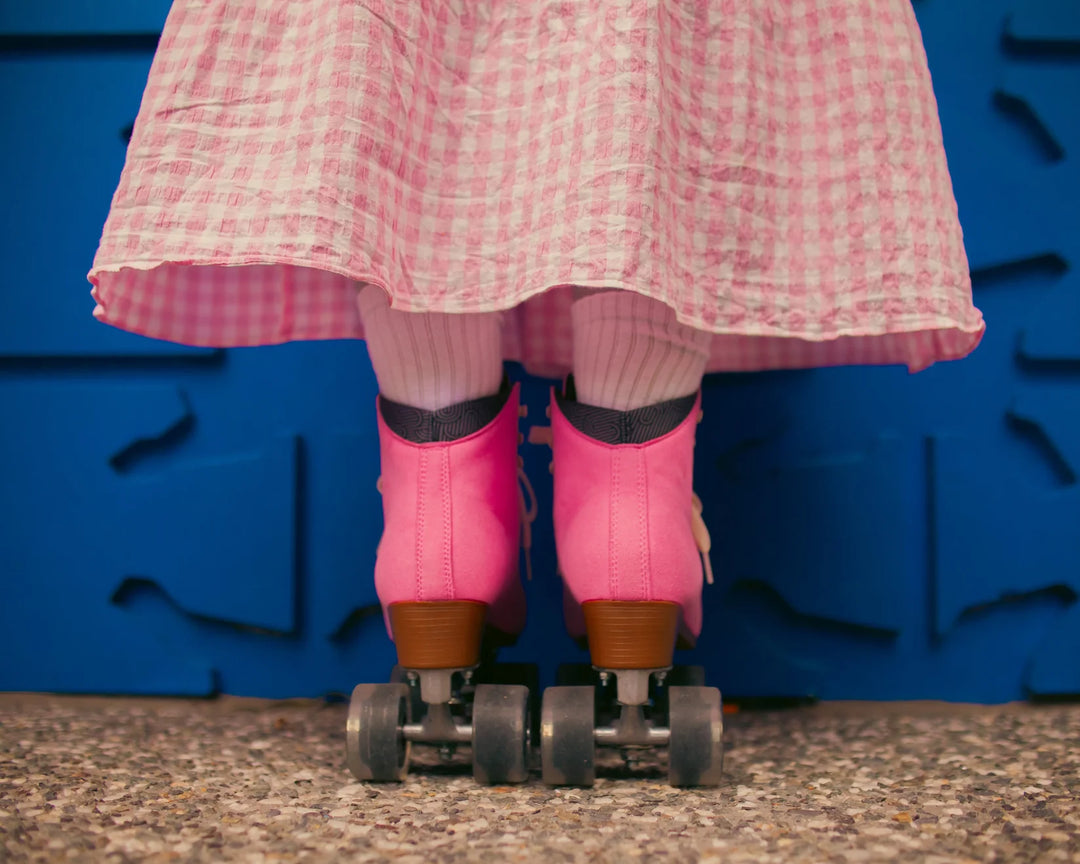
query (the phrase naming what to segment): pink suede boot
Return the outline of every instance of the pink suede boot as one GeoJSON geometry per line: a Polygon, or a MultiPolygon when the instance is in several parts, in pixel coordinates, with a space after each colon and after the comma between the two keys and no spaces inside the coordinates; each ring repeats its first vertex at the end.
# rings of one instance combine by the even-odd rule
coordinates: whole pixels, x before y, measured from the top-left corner
{"type": "MultiPolygon", "coordinates": [[[[567,624],[572,636],[587,635],[593,665],[610,669],[645,669],[671,666],[674,647],[691,647],[702,628],[703,557],[707,576],[712,580],[708,559],[709,542],[692,485],[695,429],[700,416],[700,394],[684,418],[668,431],[641,443],[606,443],[580,430],[568,419],[553,389],[551,407],[554,486],[554,524],[557,553],[565,591],[567,624]]],[[[606,412],[600,423],[622,419],[633,412],[606,412]]],[[[649,414],[637,414],[648,424],[649,414]]]]}
{"type": "Polygon", "coordinates": [[[439,669],[475,666],[480,660],[482,636],[495,636],[496,641],[508,642],[522,630],[525,622],[525,597],[517,568],[522,517],[519,489],[519,388],[515,385],[496,417],[477,431],[455,440],[415,443],[394,433],[386,422],[382,400],[377,404],[381,460],[380,490],[383,498],[384,528],[375,566],[375,583],[391,637],[395,642],[400,666],[415,669],[439,669]]]}
{"type": "Polygon", "coordinates": [[[709,541],[691,485],[695,428],[700,414],[700,394],[628,411],[608,410],[563,399],[552,392],[550,433],[533,428],[531,441],[549,440],[553,447],[554,525],[570,635],[586,635],[594,672],[593,685],[551,687],[544,692],[541,715],[541,766],[544,781],[549,784],[591,786],[595,779],[597,747],[618,748],[627,759],[639,750],[667,747],[669,783],[681,786],[714,785],[722,778],[723,752],[722,700],[719,689],[703,686],[703,670],[671,668],[677,640],[688,648],[701,631],[703,575],[712,577],[708,559],[709,541]]]}

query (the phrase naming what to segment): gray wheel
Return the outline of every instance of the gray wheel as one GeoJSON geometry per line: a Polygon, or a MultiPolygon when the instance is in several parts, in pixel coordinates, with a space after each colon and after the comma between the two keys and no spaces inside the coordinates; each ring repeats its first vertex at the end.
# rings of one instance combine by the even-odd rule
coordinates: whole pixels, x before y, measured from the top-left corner
{"type": "Polygon", "coordinates": [[[615,685],[612,677],[606,685],[601,682],[600,673],[588,663],[564,663],[557,666],[556,679],[556,686],[589,686],[594,691],[594,725],[599,726],[611,723],[618,712],[614,710],[615,685]]]}
{"type": "Polygon", "coordinates": [[[669,755],[669,782],[674,786],[700,786],[717,785],[721,780],[723,765],[723,727],[721,693],[717,688],[676,686],[669,689],[669,720],[670,732],[669,755]]]}
{"type": "Polygon", "coordinates": [[[407,773],[410,747],[403,734],[403,727],[410,719],[410,696],[408,684],[359,684],[355,687],[350,701],[346,733],[346,753],[349,770],[357,779],[367,781],[402,781],[407,773]]]}
{"type": "Polygon", "coordinates": [[[529,691],[527,687],[519,685],[478,684],[476,688],[473,704],[473,774],[477,782],[488,784],[520,783],[528,780],[530,742],[529,691]]]}
{"type": "Polygon", "coordinates": [[[389,680],[391,684],[404,684],[409,687],[410,697],[410,722],[420,722],[426,710],[426,706],[420,697],[420,687],[416,684],[410,684],[405,669],[396,663],[392,668],[389,680]]]}
{"type": "Polygon", "coordinates": [[[559,686],[546,689],[543,697],[541,730],[541,760],[543,781],[550,785],[592,786],[595,781],[594,688],[587,686],[559,686]]]}
{"type": "Polygon", "coordinates": [[[529,693],[529,731],[531,744],[538,742],[540,729],[539,696],[541,692],[539,668],[537,664],[513,663],[496,663],[478,670],[477,683],[506,685],[513,684],[525,686],[529,693]]]}
{"type": "Polygon", "coordinates": [[[654,677],[650,683],[650,695],[653,700],[658,717],[662,717],[666,721],[669,708],[669,693],[672,688],[677,686],[688,687],[706,687],[705,671],[703,666],[696,665],[692,666],[681,665],[671,668],[659,683],[654,677]]]}

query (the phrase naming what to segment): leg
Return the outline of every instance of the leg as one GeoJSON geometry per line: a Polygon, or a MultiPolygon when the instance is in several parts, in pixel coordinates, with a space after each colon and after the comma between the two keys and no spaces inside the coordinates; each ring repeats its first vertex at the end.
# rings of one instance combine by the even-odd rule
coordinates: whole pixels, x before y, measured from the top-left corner
{"type": "MultiPolygon", "coordinates": [[[[614,702],[612,722],[595,729],[595,743],[625,748],[668,746],[672,783],[707,784],[718,781],[722,755],[719,692],[712,688],[674,688],[669,699],[664,683],[678,642],[691,647],[701,630],[702,557],[707,561],[708,541],[692,486],[694,440],[700,404],[699,390],[712,335],[681,325],[666,305],[625,291],[584,295],[573,306],[575,394],[552,394],[556,542],[572,635],[587,636],[591,659],[614,702]]],[[[583,755],[594,743],[566,719],[569,704],[585,704],[586,694],[557,688],[544,695],[544,730],[554,730],[542,740],[545,775],[551,782],[589,783],[588,771],[574,777],[565,766],[590,762],[583,755]]]]}
{"type": "Polygon", "coordinates": [[[487,782],[518,782],[525,779],[528,691],[516,685],[472,685],[485,639],[511,641],[524,625],[524,592],[517,572],[520,523],[517,448],[519,438],[518,388],[499,387],[503,379],[500,315],[409,314],[389,308],[383,291],[367,285],[358,297],[370,354],[381,391],[377,406],[381,458],[384,529],[375,562],[375,582],[389,632],[397,650],[402,683],[357,686],[349,729],[350,766],[360,779],[399,779],[403,772],[386,741],[432,742],[449,751],[458,743],[468,743],[479,730],[484,741],[473,747],[475,776],[487,782]],[[421,703],[422,716],[401,718],[395,709],[401,703],[410,715],[421,703]],[[471,723],[460,705],[475,693],[471,723]],[[401,687],[419,689],[419,699],[403,699],[401,687]],[[377,736],[364,724],[366,718],[378,718],[377,736]]]}
{"type": "Polygon", "coordinates": [[[574,347],[573,366],[577,401],[589,405],[623,412],[694,394],[699,389],[709,355],[712,335],[679,323],[672,309],[660,301],[627,291],[588,292],[575,301],[571,310],[574,347]]]}
{"type": "Polygon", "coordinates": [[[442,313],[418,314],[391,309],[385,293],[376,286],[368,285],[361,289],[358,299],[368,349],[381,394],[387,399],[419,409],[433,411],[495,394],[499,391],[503,376],[501,315],[497,313],[455,315],[442,313]]]}

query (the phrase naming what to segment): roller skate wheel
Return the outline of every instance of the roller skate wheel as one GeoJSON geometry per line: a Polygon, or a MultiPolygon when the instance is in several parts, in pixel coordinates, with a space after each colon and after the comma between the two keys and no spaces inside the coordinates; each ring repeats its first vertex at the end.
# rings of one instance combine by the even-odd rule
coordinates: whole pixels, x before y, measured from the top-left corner
{"type": "Polygon", "coordinates": [[[721,693],[717,688],[674,686],[668,692],[670,737],[669,744],[669,783],[674,786],[708,786],[720,784],[723,766],[723,723],[721,693]]]}
{"type": "Polygon", "coordinates": [[[540,723],[540,710],[539,695],[541,691],[539,666],[535,664],[517,663],[495,663],[478,670],[477,683],[505,685],[509,684],[522,685],[528,689],[529,697],[529,726],[530,746],[539,741],[540,723]]]}
{"type": "Polygon", "coordinates": [[[541,760],[543,781],[550,785],[592,786],[595,781],[594,688],[590,686],[556,686],[546,690],[543,697],[541,727],[541,760]]]}
{"type": "Polygon", "coordinates": [[[383,684],[358,684],[354,689],[349,706],[346,733],[346,753],[348,769],[358,780],[383,782],[402,781],[407,774],[410,748],[404,737],[404,727],[410,720],[410,687],[402,683],[383,684]]]}
{"type": "Polygon", "coordinates": [[[529,689],[520,685],[478,684],[476,688],[473,704],[472,737],[474,779],[481,783],[490,784],[522,783],[528,779],[530,743],[529,689]]]}
{"type": "Polygon", "coordinates": [[[411,683],[405,669],[399,665],[394,665],[389,679],[390,684],[404,684],[409,687],[410,695],[410,708],[411,712],[409,716],[410,722],[420,722],[425,712],[425,706],[420,696],[420,689],[418,685],[411,683]]]}

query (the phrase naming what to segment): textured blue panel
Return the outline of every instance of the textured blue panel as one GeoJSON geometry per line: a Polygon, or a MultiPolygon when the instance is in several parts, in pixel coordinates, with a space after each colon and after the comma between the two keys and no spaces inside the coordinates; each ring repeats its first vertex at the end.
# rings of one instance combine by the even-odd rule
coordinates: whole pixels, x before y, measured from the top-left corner
{"type": "Polygon", "coordinates": [[[1028,360],[1080,363],[1080,278],[1074,270],[1063,275],[1054,291],[1033,311],[1022,333],[1018,352],[1028,360]]]}
{"type": "Polygon", "coordinates": [[[1061,161],[1061,153],[1049,150],[1043,134],[1033,134],[1032,124],[1051,130],[1051,139],[1066,145],[1077,121],[1074,95],[1080,86],[1080,68],[1070,62],[1049,62],[1039,55],[1015,57],[1002,49],[1003,23],[1014,9],[1023,10],[1028,6],[1002,0],[983,3],[927,0],[916,5],[933,76],[951,172],[971,267],[977,270],[1072,248],[1077,234],[1077,187],[1080,169],[1075,159],[1061,161]],[[1001,93],[1012,97],[1017,102],[1002,102],[1001,93]]]}
{"type": "Polygon", "coordinates": [[[966,609],[1059,587],[1080,590],[1080,574],[1075,563],[1080,560],[1080,532],[1074,529],[1080,522],[1080,488],[1073,483],[1067,488],[1039,488],[1010,471],[992,471],[994,445],[980,440],[942,437],[934,444],[934,491],[937,522],[936,553],[937,592],[935,625],[938,633],[947,632],[966,609]]]}
{"type": "Polygon", "coordinates": [[[893,631],[903,628],[902,608],[894,602],[894,586],[903,583],[921,562],[914,560],[916,549],[899,526],[910,525],[919,532],[925,514],[921,477],[910,469],[919,465],[918,442],[884,437],[863,450],[835,452],[776,461],[765,447],[742,459],[733,482],[724,486],[714,523],[724,526],[714,545],[723,582],[767,582],[798,614],[836,619],[860,626],[893,631]],[[828,574],[829,590],[824,592],[806,573],[828,574]],[[748,543],[746,538],[759,538],[764,542],[748,543]],[[782,539],[773,532],[782,527],[782,539]]]}
{"type": "MultiPolygon", "coordinates": [[[[186,613],[269,630],[290,631],[295,627],[297,487],[296,441],[285,436],[256,453],[185,463],[167,471],[138,476],[126,473],[112,517],[118,525],[132,526],[130,531],[114,552],[124,580],[152,580],[186,613]]],[[[121,598],[126,594],[122,584],[114,596],[121,598]]]]}
{"type": "Polygon", "coordinates": [[[321,503],[308,511],[314,517],[307,522],[312,569],[325,574],[324,590],[312,599],[313,630],[321,638],[346,639],[352,629],[373,616],[381,621],[372,575],[375,549],[382,531],[381,504],[375,491],[379,465],[371,454],[377,447],[373,429],[366,434],[355,432],[330,433],[310,439],[306,478],[312,500],[321,503]]]}
{"type": "MultiPolygon", "coordinates": [[[[730,680],[732,670],[738,670],[736,677],[746,679],[738,687],[743,696],[786,697],[818,696],[828,691],[829,662],[813,649],[818,630],[811,621],[794,613],[775,593],[761,587],[744,585],[725,594],[722,610],[710,609],[710,627],[697,650],[708,663],[708,671],[718,680],[730,680]],[[721,668],[717,668],[716,658],[722,645],[728,653],[721,668]],[[798,650],[792,650],[790,634],[797,634],[798,650]],[[755,677],[764,686],[754,686],[755,677]]],[[[841,637],[845,642],[850,634],[844,632],[841,637]]]]}
{"type": "Polygon", "coordinates": [[[1046,696],[1074,696],[1080,692],[1080,672],[1077,668],[1077,659],[1080,655],[1080,604],[1074,603],[1070,610],[1052,628],[1033,654],[1025,683],[1031,693],[1046,696]]]}
{"type": "MultiPolygon", "coordinates": [[[[0,489],[0,555],[2,584],[8,595],[0,609],[0,688],[165,693],[206,693],[212,688],[211,669],[196,649],[162,640],[156,631],[129,617],[110,598],[118,580],[120,560],[133,542],[162,517],[152,508],[125,522],[117,519],[125,482],[108,461],[133,441],[159,438],[184,422],[189,410],[175,387],[26,384],[0,382],[0,401],[6,422],[0,424],[0,448],[5,460],[4,482],[0,489]]],[[[158,551],[163,557],[172,551],[168,545],[158,551]]]]}
{"type": "Polygon", "coordinates": [[[1008,16],[1006,30],[1010,38],[1020,43],[1041,46],[1072,45],[1080,46],[1080,5],[1073,0],[1024,0],[1023,4],[1016,4],[1008,16]]]}
{"type": "Polygon", "coordinates": [[[1058,483],[1045,485],[1062,486],[1067,491],[1075,486],[1080,473],[1080,406],[1080,399],[1076,399],[1076,391],[1061,393],[1048,388],[1030,388],[1015,400],[1009,411],[1010,417],[1026,425],[1029,433],[1036,435],[1057,475],[1058,483]]]}
{"type": "MultiPolygon", "coordinates": [[[[709,378],[694,477],[713,536],[717,584],[705,590],[706,628],[698,647],[680,659],[706,664],[712,680],[732,695],[1005,700],[1035,694],[1080,693],[1077,518],[1080,463],[1080,159],[1080,67],[1075,63],[1076,3],[1004,0],[921,0],[915,6],[925,39],[979,304],[990,328],[974,357],[911,377],[904,370],[855,368],[709,378]]],[[[8,278],[0,350],[0,687],[81,691],[315,695],[383,677],[393,660],[370,577],[381,524],[371,370],[362,344],[328,343],[209,353],[156,343],[94,324],[85,277],[123,158],[122,130],[134,117],[150,55],[121,52],[137,43],[106,39],[111,51],[90,55],[90,40],[29,41],[49,54],[0,54],[0,80],[11,131],[0,139],[0,179],[14,205],[0,209],[0,236],[8,278]]],[[[522,448],[539,500],[527,631],[505,659],[540,662],[548,681],[558,662],[584,658],[564,633],[552,542],[547,448],[522,448]]],[[[54,27],[27,4],[0,12],[0,31],[134,33],[165,6],[117,3],[97,10],[101,25],[58,12],[54,27]]],[[[542,418],[547,384],[528,379],[524,392],[533,418],[542,418]]]]}
{"type": "Polygon", "coordinates": [[[171,4],[171,0],[49,0],[43,3],[29,2],[6,2],[0,5],[0,35],[81,34],[147,33],[160,31],[171,4]]]}
{"type": "Polygon", "coordinates": [[[269,443],[263,453],[178,463],[166,470],[140,470],[140,454],[159,443],[168,450],[177,447],[194,420],[183,397],[172,387],[105,388],[15,384],[0,388],[6,413],[20,422],[5,424],[0,434],[2,452],[24,454],[20,470],[8,471],[4,488],[5,519],[0,530],[0,555],[11,583],[43,588],[40,607],[24,595],[20,604],[5,604],[14,618],[4,624],[5,639],[31,640],[44,617],[79,618],[82,629],[105,627],[134,588],[145,582],[157,583],[184,612],[263,629],[288,631],[294,628],[296,443],[289,439],[269,443]],[[56,587],[79,579],[80,594],[93,584],[94,597],[68,607],[69,598],[56,587]]]}
{"type": "MultiPolygon", "coordinates": [[[[961,200],[972,216],[964,221],[965,240],[972,269],[979,270],[1060,252],[1071,247],[1074,241],[1077,209],[1075,190],[1078,176],[1072,160],[1055,166],[1023,162],[1009,167],[1009,171],[995,176],[993,185],[981,182],[961,200]],[[995,218],[973,215],[980,212],[987,214],[993,213],[995,218]]],[[[998,170],[996,165],[985,165],[987,172],[998,170]]],[[[958,196],[962,187],[961,180],[957,180],[958,196]]]]}
{"type": "Polygon", "coordinates": [[[4,245],[5,313],[0,319],[0,357],[192,355],[209,353],[123,333],[95,322],[90,314],[93,307],[86,278],[126,153],[122,129],[135,119],[150,60],[150,54],[95,57],[69,56],[42,58],[0,55],[0,88],[4,101],[5,134],[0,135],[0,187],[6,191],[4,205],[0,210],[0,234],[4,245]]]}

